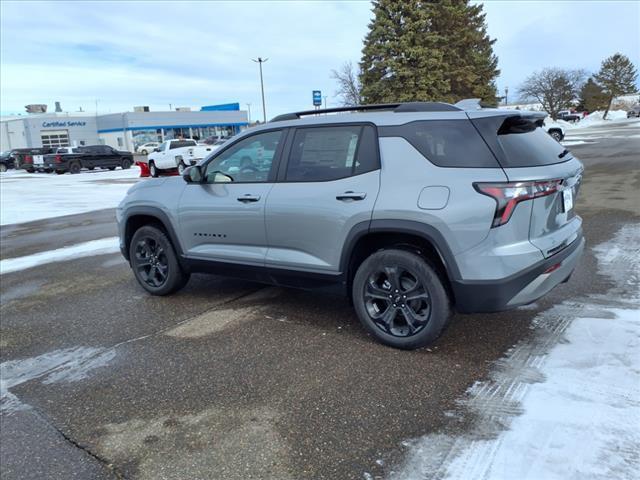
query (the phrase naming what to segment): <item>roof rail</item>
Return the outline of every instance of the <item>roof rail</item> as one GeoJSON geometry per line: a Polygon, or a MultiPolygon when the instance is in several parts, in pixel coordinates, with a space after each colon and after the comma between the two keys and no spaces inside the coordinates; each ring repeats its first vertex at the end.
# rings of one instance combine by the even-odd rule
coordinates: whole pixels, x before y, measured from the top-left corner
{"type": "Polygon", "coordinates": [[[450,104],[439,102],[407,102],[405,103],[398,103],[378,104],[362,105],[311,110],[290,113],[279,115],[269,121],[273,122],[299,119],[304,116],[333,113],[374,111],[385,110],[399,113],[414,112],[459,111],[463,109],[450,104]]]}

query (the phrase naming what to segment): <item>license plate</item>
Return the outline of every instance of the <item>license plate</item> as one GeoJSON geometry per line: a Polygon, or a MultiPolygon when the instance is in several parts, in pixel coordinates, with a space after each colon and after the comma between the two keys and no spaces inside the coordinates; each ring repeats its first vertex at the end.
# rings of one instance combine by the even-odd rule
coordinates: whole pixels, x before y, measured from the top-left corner
{"type": "Polygon", "coordinates": [[[36,164],[43,164],[43,155],[34,155],[33,159],[33,163],[36,164]]]}
{"type": "Polygon", "coordinates": [[[563,190],[563,196],[564,210],[565,212],[569,212],[573,207],[573,192],[571,188],[563,190]]]}

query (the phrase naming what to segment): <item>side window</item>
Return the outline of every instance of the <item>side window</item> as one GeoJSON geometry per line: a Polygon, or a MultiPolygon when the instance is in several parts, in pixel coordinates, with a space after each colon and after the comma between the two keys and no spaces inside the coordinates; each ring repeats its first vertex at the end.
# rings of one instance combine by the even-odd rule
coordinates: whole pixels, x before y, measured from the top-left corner
{"type": "Polygon", "coordinates": [[[221,173],[227,176],[234,182],[248,182],[252,183],[268,181],[273,164],[273,159],[278,146],[282,139],[282,130],[256,134],[241,140],[217,156],[207,165],[205,175],[206,183],[215,183],[216,173],[221,173]]]}
{"type": "Polygon", "coordinates": [[[364,173],[378,168],[378,158],[375,132],[372,126],[332,126],[328,127],[301,128],[296,130],[287,166],[286,181],[312,182],[334,180],[364,173]]]}

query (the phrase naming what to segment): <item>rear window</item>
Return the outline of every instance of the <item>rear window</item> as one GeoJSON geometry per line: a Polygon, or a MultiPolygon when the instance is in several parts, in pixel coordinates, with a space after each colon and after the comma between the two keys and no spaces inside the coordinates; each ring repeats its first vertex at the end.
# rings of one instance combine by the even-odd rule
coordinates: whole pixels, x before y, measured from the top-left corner
{"type": "Polygon", "coordinates": [[[504,152],[503,167],[526,167],[550,165],[568,160],[571,156],[561,156],[566,149],[535,123],[527,120],[519,119],[510,121],[508,120],[502,125],[498,131],[497,139],[504,152]]]}
{"type": "Polygon", "coordinates": [[[387,126],[379,128],[380,136],[393,137],[402,137],[410,143],[430,162],[440,167],[495,168],[499,167],[498,163],[478,132],[468,120],[426,120],[412,122],[398,126],[387,126]]]}

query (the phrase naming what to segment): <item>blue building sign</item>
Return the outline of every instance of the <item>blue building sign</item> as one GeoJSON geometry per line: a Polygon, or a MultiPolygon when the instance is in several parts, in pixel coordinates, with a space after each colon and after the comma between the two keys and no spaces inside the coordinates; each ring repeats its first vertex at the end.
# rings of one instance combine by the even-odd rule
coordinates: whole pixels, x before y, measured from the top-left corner
{"type": "Polygon", "coordinates": [[[319,90],[313,90],[313,105],[316,106],[321,106],[322,104],[322,98],[321,91],[319,90]]]}

